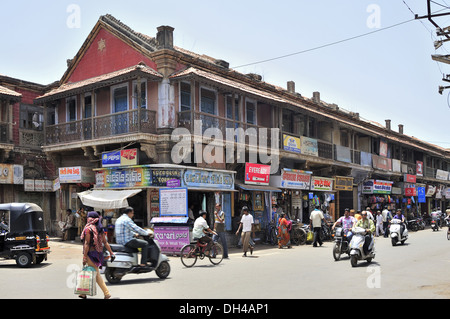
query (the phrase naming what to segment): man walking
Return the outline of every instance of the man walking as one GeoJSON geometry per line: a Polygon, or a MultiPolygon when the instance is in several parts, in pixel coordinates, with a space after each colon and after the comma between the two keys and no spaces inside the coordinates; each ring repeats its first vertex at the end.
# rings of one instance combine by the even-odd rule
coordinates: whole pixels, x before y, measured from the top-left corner
{"type": "Polygon", "coordinates": [[[318,205],[316,205],[314,210],[311,212],[310,219],[310,227],[311,229],[311,225],[314,233],[313,246],[313,247],[317,247],[318,242],[320,246],[324,245],[320,237],[320,233],[322,225],[322,221],[325,222],[324,216],[322,211],[320,210],[318,205]]]}
{"type": "Polygon", "coordinates": [[[225,213],[221,208],[221,204],[217,203],[215,207],[214,216],[215,220],[214,229],[217,234],[218,235],[213,235],[213,240],[217,240],[219,237],[224,251],[223,258],[229,258],[228,256],[228,252],[226,236],[225,227],[225,213]]]}
{"type": "Polygon", "coordinates": [[[383,211],[381,212],[383,224],[384,238],[387,238],[388,236],[389,231],[388,226],[389,226],[389,222],[392,218],[391,212],[388,210],[387,206],[385,206],[383,211]]]}
{"type": "Polygon", "coordinates": [[[249,245],[250,241],[250,238],[254,221],[253,216],[249,214],[249,212],[247,206],[242,207],[243,214],[236,234],[237,236],[239,232],[242,227],[241,240],[242,238],[243,253],[244,251],[243,257],[247,257],[247,252],[249,248],[250,247],[250,252],[252,255],[253,251],[253,246],[249,245]]]}

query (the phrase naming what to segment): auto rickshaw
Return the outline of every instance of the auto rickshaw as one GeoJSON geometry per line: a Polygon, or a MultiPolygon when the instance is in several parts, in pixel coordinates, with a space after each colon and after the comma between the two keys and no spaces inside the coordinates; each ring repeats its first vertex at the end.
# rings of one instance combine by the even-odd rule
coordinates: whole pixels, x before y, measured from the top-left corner
{"type": "Polygon", "coordinates": [[[48,245],[49,237],[46,232],[45,228],[43,212],[41,208],[37,205],[32,203],[6,203],[0,205],[0,258],[15,259],[18,267],[28,267],[32,264],[40,264],[42,261],[47,260],[47,256],[51,249],[48,245]]]}

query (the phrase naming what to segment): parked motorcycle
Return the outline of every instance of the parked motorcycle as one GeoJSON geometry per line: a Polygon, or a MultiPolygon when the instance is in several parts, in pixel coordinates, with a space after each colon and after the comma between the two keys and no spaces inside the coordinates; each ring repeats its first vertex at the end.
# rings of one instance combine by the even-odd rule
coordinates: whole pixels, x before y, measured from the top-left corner
{"type": "Polygon", "coordinates": [[[392,219],[394,220],[391,220],[390,230],[390,234],[392,246],[395,246],[400,241],[402,245],[408,238],[408,230],[405,226],[403,232],[401,232],[401,227],[402,223],[401,220],[397,219],[392,219]]]}
{"type": "Polygon", "coordinates": [[[141,236],[149,243],[148,250],[148,258],[147,262],[151,265],[143,267],[139,266],[139,253],[138,249],[116,244],[110,244],[111,248],[115,255],[115,259],[109,259],[109,252],[105,252],[105,263],[106,268],[104,273],[108,283],[115,284],[119,283],[124,276],[131,273],[138,274],[147,273],[154,270],[159,278],[163,279],[167,278],[170,273],[170,266],[168,257],[161,253],[161,248],[157,241],[152,238],[152,234],[149,233],[149,236],[141,236]]]}
{"type": "Polygon", "coordinates": [[[368,235],[365,229],[360,227],[356,227],[353,231],[353,236],[349,246],[350,250],[350,260],[352,267],[356,267],[358,260],[366,260],[369,264],[375,256],[374,243],[373,237],[371,237],[371,241],[368,247],[368,251],[366,253],[363,248],[365,241],[366,235],[368,235]]]}
{"type": "Polygon", "coordinates": [[[407,229],[411,230],[412,231],[417,231],[419,230],[419,226],[418,221],[417,219],[411,219],[413,220],[408,220],[407,223],[407,229]]]}
{"type": "Polygon", "coordinates": [[[349,242],[347,236],[344,229],[341,227],[335,227],[335,232],[332,236],[334,237],[335,241],[333,249],[333,256],[335,260],[336,261],[340,260],[340,258],[341,254],[345,253],[349,254],[350,253],[349,246],[349,242]]]}
{"type": "Polygon", "coordinates": [[[425,222],[423,218],[421,217],[419,217],[418,219],[417,217],[417,221],[419,230],[424,230],[425,228],[425,222]]]}

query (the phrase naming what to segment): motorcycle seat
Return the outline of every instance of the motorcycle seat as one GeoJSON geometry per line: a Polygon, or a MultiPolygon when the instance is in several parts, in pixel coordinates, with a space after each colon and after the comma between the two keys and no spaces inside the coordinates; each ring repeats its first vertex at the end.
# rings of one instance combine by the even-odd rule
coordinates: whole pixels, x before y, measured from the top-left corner
{"type": "Polygon", "coordinates": [[[111,249],[115,252],[133,253],[137,253],[138,251],[138,249],[136,248],[131,248],[123,245],[115,244],[110,244],[111,249]]]}

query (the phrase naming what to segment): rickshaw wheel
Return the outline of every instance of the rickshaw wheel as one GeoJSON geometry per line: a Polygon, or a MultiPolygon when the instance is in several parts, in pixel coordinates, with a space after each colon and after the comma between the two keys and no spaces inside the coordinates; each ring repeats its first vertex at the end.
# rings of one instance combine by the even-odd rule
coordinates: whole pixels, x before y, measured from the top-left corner
{"type": "Polygon", "coordinates": [[[19,267],[24,268],[29,267],[32,263],[32,257],[30,253],[24,252],[22,252],[18,254],[16,258],[16,263],[19,267]]]}

